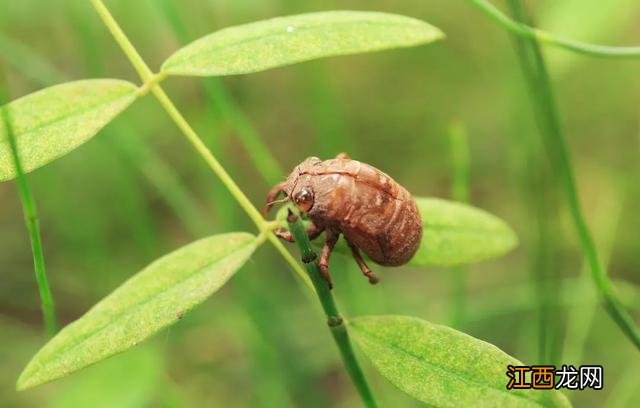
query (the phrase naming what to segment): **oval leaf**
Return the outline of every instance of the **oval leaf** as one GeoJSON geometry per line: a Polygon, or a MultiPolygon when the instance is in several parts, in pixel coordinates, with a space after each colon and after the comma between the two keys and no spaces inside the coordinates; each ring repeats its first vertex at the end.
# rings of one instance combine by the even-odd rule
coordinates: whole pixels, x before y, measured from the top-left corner
{"type": "Polygon", "coordinates": [[[350,332],[357,343],[379,372],[396,386],[413,397],[430,405],[441,407],[486,406],[531,407],[569,407],[571,403],[558,391],[545,390],[505,389],[509,379],[506,375],[507,365],[520,366],[524,365],[494,346],[448,327],[433,324],[416,318],[399,316],[372,316],[355,319],[349,323],[350,332]]]}
{"type": "MultiPolygon", "coordinates": [[[[47,88],[16,100],[0,108],[8,111],[20,156],[25,172],[34,170],[64,155],[87,141],[136,99],[136,85],[125,81],[112,79],[93,79],[66,83],[47,88]]],[[[4,125],[0,127],[0,181],[12,179],[16,174],[4,125]]]]}
{"type": "Polygon", "coordinates": [[[514,232],[504,221],[485,211],[465,204],[434,198],[416,198],[417,204],[422,216],[423,228],[423,238],[419,249],[410,262],[411,265],[422,266],[452,266],[473,263],[503,255],[515,247],[518,241],[514,232]]]}
{"type": "Polygon", "coordinates": [[[328,11],[275,18],[227,28],[210,34],[195,41],[179,50],[166,60],[161,69],[167,74],[192,76],[229,75],[251,73],[323,57],[360,53],[400,47],[407,47],[432,42],[443,37],[442,31],[420,20],[398,15],[375,12],[341,11],[328,11]]]}
{"type": "Polygon", "coordinates": [[[194,242],[158,259],[134,276],[97,304],[82,317],[62,330],[34,356],[18,379],[17,388],[23,390],[59,378],[131,347],[180,319],[184,313],[203,301],[222,286],[247,260],[256,248],[255,236],[247,233],[231,233],[213,236],[194,242]]]}

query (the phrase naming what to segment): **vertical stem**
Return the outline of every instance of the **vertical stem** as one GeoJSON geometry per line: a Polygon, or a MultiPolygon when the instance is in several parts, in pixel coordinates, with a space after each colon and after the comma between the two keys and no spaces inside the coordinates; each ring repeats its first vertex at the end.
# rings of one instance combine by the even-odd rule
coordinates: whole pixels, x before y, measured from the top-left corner
{"type": "MultiPolygon", "coordinates": [[[[547,280],[554,266],[549,257],[553,247],[549,225],[552,221],[546,196],[549,191],[546,184],[550,177],[546,168],[547,162],[539,160],[540,151],[537,141],[527,135],[523,134],[519,141],[526,162],[523,178],[523,188],[528,209],[535,220],[535,247],[531,252],[529,266],[531,278],[533,295],[536,303],[537,339],[537,361],[542,364],[548,362],[548,346],[552,327],[549,323],[550,313],[549,306],[549,296],[547,292],[547,280]]],[[[535,98],[539,97],[539,91],[536,85],[536,73],[530,64],[521,64],[528,92],[535,98]]],[[[533,58],[531,50],[524,39],[514,36],[513,40],[518,58],[522,61],[529,61],[533,58]]],[[[539,106],[533,103],[532,107],[535,111],[534,116],[538,126],[542,132],[549,132],[548,124],[543,120],[544,116],[539,110],[539,106]]],[[[512,13],[524,21],[527,17],[519,7],[512,5],[512,13]]]]}
{"type": "MultiPolygon", "coordinates": [[[[597,309],[597,302],[589,302],[584,305],[579,304],[569,307],[563,357],[564,360],[577,364],[582,363],[589,334],[592,328],[597,309]]],[[[627,186],[625,182],[624,190],[620,192],[617,190],[615,194],[607,194],[606,202],[602,203],[597,212],[600,222],[593,227],[601,245],[603,262],[605,266],[610,262],[612,249],[614,245],[623,210],[627,186]]],[[[591,281],[588,265],[584,261],[580,276],[572,291],[578,294],[578,298],[585,298],[591,300],[595,300],[597,294],[591,281]]]]}
{"type": "MultiPolygon", "coordinates": [[[[640,331],[631,316],[621,303],[612,284],[608,278],[600,260],[593,238],[582,212],[571,164],[570,153],[561,123],[560,118],[547,69],[539,44],[534,38],[525,40],[532,57],[527,59],[520,56],[520,62],[530,87],[539,90],[533,95],[533,102],[537,108],[537,114],[545,147],[555,173],[559,175],[559,181],[563,187],[566,194],[572,221],[591,271],[592,278],[598,290],[607,311],[616,324],[635,346],[640,350],[640,331]]],[[[523,7],[520,0],[509,0],[510,5],[514,11],[522,11],[523,7]]]]}
{"type": "MultiPolygon", "coordinates": [[[[452,168],[453,178],[451,195],[454,200],[467,203],[469,200],[470,171],[469,160],[469,151],[468,140],[466,130],[462,122],[454,122],[449,126],[450,157],[452,168]]],[[[467,304],[466,303],[466,287],[467,275],[465,267],[455,267],[451,272],[452,300],[452,327],[461,328],[465,321],[467,304]]]]}
{"type": "Polygon", "coordinates": [[[536,241],[530,264],[532,281],[536,300],[538,329],[537,360],[540,364],[554,364],[557,350],[555,346],[559,337],[557,322],[560,318],[560,311],[557,304],[559,296],[560,279],[559,274],[560,265],[554,261],[554,256],[557,251],[556,244],[560,241],[555,238],[554,211],[558,207],[550,203],[549,197],[553,197],[556,189],[555,183],[550,183],[551,177],[538,158],[538,151],[529,140],[527,147],[527,167],[528,171],[527,180],[527,199],[535,220],[536,227],[535,231],[536,241]]]}
{"type": "Polygon", "coordinates": [[[327,321],[335,342],[339,349],[344,364],[364,404],[368,407],[376,407],[377,405],[361,368],[354,353],[347,330],[327,283],[321,277],[317,261],[317,255],[312,248],[304,227],[299,218],[290,211],[287,221],[301,254],[301,259],[310,278],[313,283],[320,302],[327,317],[327,321]]]}
{"type": "Polygon", "coordinates": [[[20,158],[17,144],[11,122],[9,109],[5,107],[0,107],[1,120],[3,124],[4,132],[0,130],[0,134],[5,133],[9,143],[12,157],[16,171],[16,180],[24,215],[26,225],[30,238],[35,272],[41,304],[46,333],[50,336],[54,335],[57,330],[57,321],[53,299],[46,273],[45,263],[41,238],[39,221],[36,204],[25,176],[20,158]]]}

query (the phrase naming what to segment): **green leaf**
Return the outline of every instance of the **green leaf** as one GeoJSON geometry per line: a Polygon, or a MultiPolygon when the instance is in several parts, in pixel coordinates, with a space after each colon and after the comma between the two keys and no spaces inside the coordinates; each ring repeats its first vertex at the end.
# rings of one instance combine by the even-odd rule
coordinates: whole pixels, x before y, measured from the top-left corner
{"type": "Polygon", "coordinates": [[[282,17],[226,28],[203,37],[180,49],[167,59],[161,68],[163,72],[174,75],[200,76],[245,74],[324,57],[361,53],[394,48],[415,46],[435,41],[444,37],[443,33],[435,27],[417,19],[391,14],[376,12],[342,11],[329,11],[282,17]]]}
{"type": "MultiPolygon", "coordinates": [[[[0,108],[8,110],[25,173],[36,169],[64,155],[87,141],[136,99],[136,85],[125,81],[112,79],[93,79],[66,83],[47,88],[16,100],[0,108]]],[[[4,126],[0,126],[0,181],[9,180],[16,176],[6,132],[4,126]]]]}
{"type": "Polygon", "coordinates": [[[447,327],[434,324],[416,318],[399,316],[369,316],[355,319],[349,323],[349,331],[357,343],[379,372],[398,388],[415,398],[430,405],[441,407],[487,406],[532,407],[540,406],[553,407],[569,407],[570,403],[560,392],[552,391],[505,389],[509,379],[506,375],[508,365],[519,366],[524,365],[495,346],[447,327]]]}
{"type": "Polygon", "coordinates": [[[194,242],[156,260],[101,301],[82,317],[62,330],[35,355],[24,370],[17,382],[17,390],[24,390],[64,376],[133,346],[180,319],[185,313],[203,301],[220,288],[248,259],[256,248],[256,238],[249,233],[231,233],[213,236],[194,242]]]}
{"type": "Polygon", "coordinates": [[[516,235],[504,221],[485,211],[465,204],[434,198],[416,198],[417,204],[422,216],[423,228],[423,237],[419,250],[409,263],[413,266],[452,266],[473,263],[503,255],[515,247],[518,242],[516,235]]]}

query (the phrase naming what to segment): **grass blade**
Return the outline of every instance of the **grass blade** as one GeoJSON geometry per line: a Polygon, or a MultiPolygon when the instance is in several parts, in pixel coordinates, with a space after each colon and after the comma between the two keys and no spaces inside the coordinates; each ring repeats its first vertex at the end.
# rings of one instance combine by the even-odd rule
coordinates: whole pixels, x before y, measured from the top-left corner
{"type": "MultiPolygon", "coordinates": [[[[5,108],[0,108],[0,122],[2,122],[2,126],[0,126],[0,132],[5,134],[10,150],[12,163],[14,167],[16,176],[16,180],[24,215],[26,225],[30,238],[34,267],[41,305],[46,333],[50,336],[54,335],[57,330],[57,320],[52,293],[48,281],[42,243],[38,213],[35,201],[24,172],[21,158],[21,154],[13,131],[12,122],[9,111],[5,108]]],[[[0,140],[0,143],[4,143],[4,140],[0,140]]]]}
{"type": "MultiPolygon", "coordinates": [[[[570,153],[561,123],[551,83],[539,45],[535,39],[526,39],[530,52],[531,58],[525,58],[524,54],[520,54],[520,63],[531,88],[535,88],[540,91],[532,95],[533,101],[541,128],[542,137],[548,155],[567,197],[571,217],[582,248],[590,268],[593,280],[599,292],[607,311],[622,331],[636,347],[640,350],[640,331],[631,316],[620,301],[614,287],[608,278],[599,257],[596,246],[582,211],[571,163],[570,153]]],[[[511,8],[517,11],[524,10],[519,0],[510,0],[511,8]]]]}

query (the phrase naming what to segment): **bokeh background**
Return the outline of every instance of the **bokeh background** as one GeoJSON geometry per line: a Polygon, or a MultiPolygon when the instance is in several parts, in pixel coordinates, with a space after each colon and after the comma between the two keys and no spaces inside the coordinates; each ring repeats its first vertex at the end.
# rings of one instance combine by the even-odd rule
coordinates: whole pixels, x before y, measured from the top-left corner
{"type": "MultiPolygon", "coordinates": [[[[259,1],[237,0],[109,0],[107,5],[152,68],[157,66],[181,44],[219,28],[280,15],[340,8],[385,11],[421,18],[441,28],[449,38],[429,46],[310,62],[257,74],[214,80],[172,78],[165,82],[166,89],[215,154],[256,204],[263,203],[270,177],[257,171],[239,137],[253,131],[269,148],[284,173],[310,154],[328,159],[342,150],[387,172],[418,196],[452,196],[451,123],[464,123],[468,135],[470,162],[470,202],[505,219],[518,232],[521,246],[503,258],[460,269],[376,268],[383,282],[370,287],[350,259],[337,255],[332,261],[335,295],[347,315],[406,314],[449,325],[492,343],[526,363],[603,364],[605,390],[569,393],[576,406],[639,406],[640,356],[597,303],[561,193],[555,190],[512,45],[508,35],[467,2],[436,0],[259,1]],[[462,277],[465,289],[461,296],[456,290],[462,277]],[[547,334],[541,346],[540,328],[547,334]]],[[[359,400],[343,369],[315,299],[309,297],[270,246],[264,246],[225,288],[174,326],[132,350],[62,380],[21,394],[14,391],[15,380],[31,356],[45,342],[28,238],[14,181],[0,184],[0,407],[268,406],[358,406],[359,400]]],[[[62,323],[70,323],[151,260],[196,238],[225,231],[254,230],[240,209],[153,99],[149,95],[132,106],[89,143],[28,176],[40,214],[50,284],[62,323]]],[[[638,322],[640,303],[639,121],[640,61],[594,59],[545,49],[572,153],[584,210],[615,285],[638,322]]],[[[13,99],[55,83],[90,77],[112,77],[140,81],[87,0],[3,0],[0,4],[0,66],[13,99]]],[[[640,3],[632,0],[546,0],[527,3],[541,28],[587,41],[615,44],[640,44],[640,3]]],[[[385,406],[417,406],[364,362],[375,392],[385,406]]]]}

